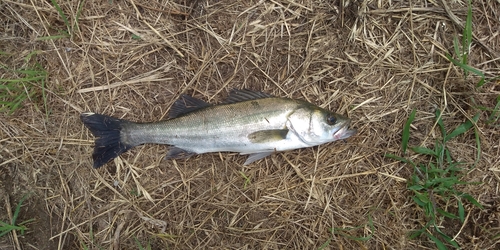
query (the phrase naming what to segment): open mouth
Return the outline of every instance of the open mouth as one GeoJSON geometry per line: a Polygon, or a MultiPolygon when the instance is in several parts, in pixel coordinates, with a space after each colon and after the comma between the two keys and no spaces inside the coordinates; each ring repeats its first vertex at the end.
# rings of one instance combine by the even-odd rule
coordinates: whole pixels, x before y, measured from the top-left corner
{"type": "Polygon", "coordinates": [[[333,135],[334,140],[340,140],[348,138],[353,135],[358,131],[354,129],[348,129],[349,124],[347,124],[344,126],[335,133],[333,135]]]}

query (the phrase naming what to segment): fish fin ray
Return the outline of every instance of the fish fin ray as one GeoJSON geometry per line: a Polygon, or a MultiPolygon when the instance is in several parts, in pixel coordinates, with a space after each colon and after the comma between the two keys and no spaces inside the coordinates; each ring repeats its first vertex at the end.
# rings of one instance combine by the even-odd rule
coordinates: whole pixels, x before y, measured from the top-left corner
{"type": "Polygon", "coordinates": [[[167,153],[165,159],[180,159],[187,158],[191,156],[196,154],[196,153],[174,146],[175,147],[171,147],[167,153]]]}
{"type": "Polygon", "coordinates": [[[229,95],[225,101],[223,102],[226,104],[241,102],[250,100],[254,100],[273,97],[273,96],[263,92],[250,90],[246,89],[235,89],[231,90],[229,95]]]}
{"type": "Polygon", "coordinates": [[[249,155],[249,156],[243,165],[248,165],[255,161],[259,160],[268,156],[272,154],[275,151],[269,151],[267,152],[253,153],[249,155]]]}
{"type": "Polygon", "coordinates": [[[287,135],[289,131],[288,129],[277,129],[273,130],[262,130],[254,132],[248,135],[247,137],[251,142],[256,143],[260,143],[273,142],[283,140],[287,138],[287,135]]]}
{"type": "Polygon", "coordinates": [[[99,168],[111,160],[117,157],[121,154],[134,147],[135,145],[126,144],[121,141],[120,133],[123,125],[130,122],[125,120],[119,119],[104,115],[92,113],[82,113],[80,116],[82,122],[91,132],[96,137],[95,142],[94,151],[92,155],[94,163],[93,166],[95,169],[99,168]]]}
{"type": "Polygon", "coordinates": [[[202,100],[186,95],[181,95],[180,98],[175,101],[170,110],[168,116],[170,118],[175,118],[186,114],[197,110],[211,106],[210,104],[202,100]]]}

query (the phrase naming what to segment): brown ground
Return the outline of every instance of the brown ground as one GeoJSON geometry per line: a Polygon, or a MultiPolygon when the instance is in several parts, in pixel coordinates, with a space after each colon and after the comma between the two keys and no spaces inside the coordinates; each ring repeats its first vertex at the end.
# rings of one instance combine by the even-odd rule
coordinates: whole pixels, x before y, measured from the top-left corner
{"type": "MultiPolygon", "coordinates": [[[[491,82],[476,90],[477,77],[464,77],[462,71],[447,60],[445,55],[453,52],[453,37],[461,37],[466,11],[466,1],[446,1],[450,11],[446,12],[442,1],[338,1],[287,0],[267,1],[174,1],[116,0],[58,1],[73,27],[69,38],[39,39],[60,34],[68,28],[50,1],[4,0],[0,2],[0,51],[1,79],[15,79],[23,76],[4,68],[18,69],[38,63],[49,73],[46,85],[47,108],[43,103],[41,86],[37,85],[35,95],[13,114],[0,113],[0,221],[8,221],[7,207],[14,208],[24,194],[30,194],[21,210],[18,222],[34,218],[24,236],[9,234],[0,239],[0,249],[139,249],[136,240],[145,246],[149,241],[153,249],[316,249],[325,244],[327,249],[419,249],[436,248],[426,237],[408,240],[408,233],[425,223],[424,212],[413,203],[406,181],[413,172],[412,167],[384,157],[386,153],[401,154],[401,130],[412,109],[418,110],[411,132],[410,146],[430,145],[440,136],[433,119],[434,108],[444,109],[444,122],[451,129],[479,112],[481,116],[477,126],[480,135],[482,152],[480,162],[463,178],[480,184],[459,186],[459,190],[470,193],[485,206],[483,211],[466,202],[466,223],[443,220],[441,229],[453,236],[464,249],[500,249],[500,145],[499,122],[486,124],[490,111],[480,111],[479,106],[493,108],[500,93],[499,81],[491,82]],[[136,121],[156,121],[164,118],[175,99],[183,92],[214,103],[222,101],[231,88],[251,88],[284,97],[300,98],[349,116],[360,133],[346,141],[276,154],[248,166],[241,166],[246,158],[233,153],[207,154],[176,161],[164,160],[166,146],[146,145],[135,148],[99,170],[92,169],[92,136],[79,120],[80,112],[92,111],[136,121]],[[342,234],[331,234],[331,228],[358,228],[342,234]],[[372,237],[365,242],[349,237],[372,237]],[[80,4],[79,26],[74,26],[80,4]],[[32,52],[37,52],[27,63],[24,59],[32,52]],[[251,179],[247,184],[243,174],[251,179]]],[[[494,0],[474,1],[473,18],[475,38],[471,48],[469,64],[484,71],[489,78],[500,74],[500,2],[494,0]]],[[[449,146],[456,160],[472,164],[477,154],[473,130],[451,141],[449,146]]],[[[449,203],[449,211],[456,211],[456,203],[449,203]]]]}

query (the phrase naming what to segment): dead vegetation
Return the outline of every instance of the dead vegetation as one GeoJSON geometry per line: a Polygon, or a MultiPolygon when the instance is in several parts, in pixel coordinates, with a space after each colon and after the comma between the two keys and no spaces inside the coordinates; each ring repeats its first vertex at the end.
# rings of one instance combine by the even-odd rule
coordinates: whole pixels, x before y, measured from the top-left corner
{"type": "MultiPolygon", "coordinates": [[[[13,234],[0,238],[0,249],[139,249],[137,242],[153,249],[319,249],[419,249],[436,248],[427,237],[408,240],[408,232],[420,228],[425,219],[406,188],[413,168],[384,157],[386,153],[401,154],[401,130],[412,109],[419,110],[412,128],[411,146],[431,144],[439,131],[434,126],[434,109],[443,109],[443,121],[453,127],[482,112],[477,127],[481,141],[481,158],[463,179],[478,184],[459,186],[484,205],[483,211],[466,203],[467,219],[464,225],[443,222],[442,227],[465,249],[496,249],[500,248],[499,199],[500,135],[497,122],[485,123],[493,111],[480,111],[478,107],[495,108],[500,91],[498,79],[475,89],[479,79],[473,75],[465,78],[461,69],[451,64],[445,55],[453,53],[453,38],[461,36],[467,11],[466,1],[313,1],[309,0],[245,1],[158,1],[131,0],[59,1],[60,11],[49,1],[3,0],[0,4],[0,79],[12,79],[24,76],[8,69],[26,68],[38,63],[48,74],[45,88],[33,86],[34,94],[12,115],[0,113],[0,194],[14,206],[26,192],[32,194],[21,210],[20,219],[34,218],[24,236],[13,234]],[[279,96],[304,99],[350,117],[359,133],[345,142],[337,142],[313,148],[279,153],[243,168],[244,157],[230,153],[207,154],[176,161],[163,160],[167,147],[147,144],[136,148],[98,170],[92,169],[91,157],[93,138],[78,119],[81,112],[91,111],[137,121],[164,120],[171,105],[182,92],[215,103],[221,102],[231,88],[256,89],[279,96]],[[346,230],[332,234],[332,228],[346,230]]],[[[473,3],[473,39],[468,64],[483,71],[489,79],[500,74],[500,2],[492,0],[473,3]]],[[[456,160],[473,164],[477,153],[472,132],[453,140],[449,146],[456,160]]],[[[4,203],[0,220],[9,221],[4,203]]]]}

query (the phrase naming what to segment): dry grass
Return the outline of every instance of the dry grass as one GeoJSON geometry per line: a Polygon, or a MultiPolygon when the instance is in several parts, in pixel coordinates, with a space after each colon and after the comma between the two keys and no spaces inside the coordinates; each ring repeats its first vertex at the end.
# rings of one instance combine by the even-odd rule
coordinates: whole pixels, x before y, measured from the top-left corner
{"type": "MultiPolygon", "coordinates": [[[[253,1],[156,1],[134,0],[58,1],[70,24],[71,37],[56,39],[39,39],[60,34],[68,28],[50,1],[4,0],[0,3],[0,50],[9,54],[0,56],[0,65],[13,69],[25,67],[24,57],[37,50],[36,60],[48,73],[46,111],[41,96],[41,90],[12,115],[0,114],[0,194],[10,200],[11,207],[28,191],[32,194],[21,211],[21,219],[35,218],[26,234],[0,238],[0,249],[138,249],[135,238],[145,246],[149,241],[153,249],[316,249],[329,240],[328,249],[426,249],[435,247],[427,238],[407,239],[408,232],[419,228],[425,218],[412,200],[405,184],[412,172],[411,167],[383,157],[387,153],[400,154],[401,128],[412,109],[417,107],[418,113],[412,130],[411,145],[432,144],[437,134],[433,114],[436,106],[444,110],[444,122],[452,128],[478,112],[477,106],[493,107],[500,90],[498,81],[475,90],[476,77],[464,79],[461,70],[449,63],[444,55],[453,52],[453,37],[461,35],[466,13],[466,1],[447,1],[448,11],[440,1],[323,1],[301,0],[253,1]],[[305,99],[351,117],[359,133],[347,141],[277,154],[243,168],[244,157],[229,153],[199,155],[186,160],[168,161],[162,159],[167,150],[164,146],[146,145],[135,148],[101,169],[92,169],[91,157],[93,138],[78,119],[80,111],[92,111],[136,121],[156,121],[165,117],[171,105],[182,92],[213,102],[220,102],[231,88],[251,88],[281,96],[305,99]],[[331,232],[331,228],[357,228],[344,233],[357,237],[373,235],[368,241],[359,241],[331,232]]],[[[462,186],[486,207],[482,211],[468,204],[466,226],[444,223],[443,227],[465,249],[498,249],[500,245],[500,184],[500,134],[497,127],[484,123],[488,112],[483,112],[478,128],[482,144],[482,159],[464,178],[481,184],[462,186]]],[[[492,0],[474,2],[473,17],[475,39],[471,48],[470,65],[483,70],[489,78],[500,74],[500,2],[492,0]]],[[[457,160],[472,163],[476,154],[472,132],[448,145],[457,160]]],[[[10,71],[0,69],[1,78],[21,77],[10,71]]],[[[6,205],[1,205],[0,220],[7,221],[6,205]]]]}

